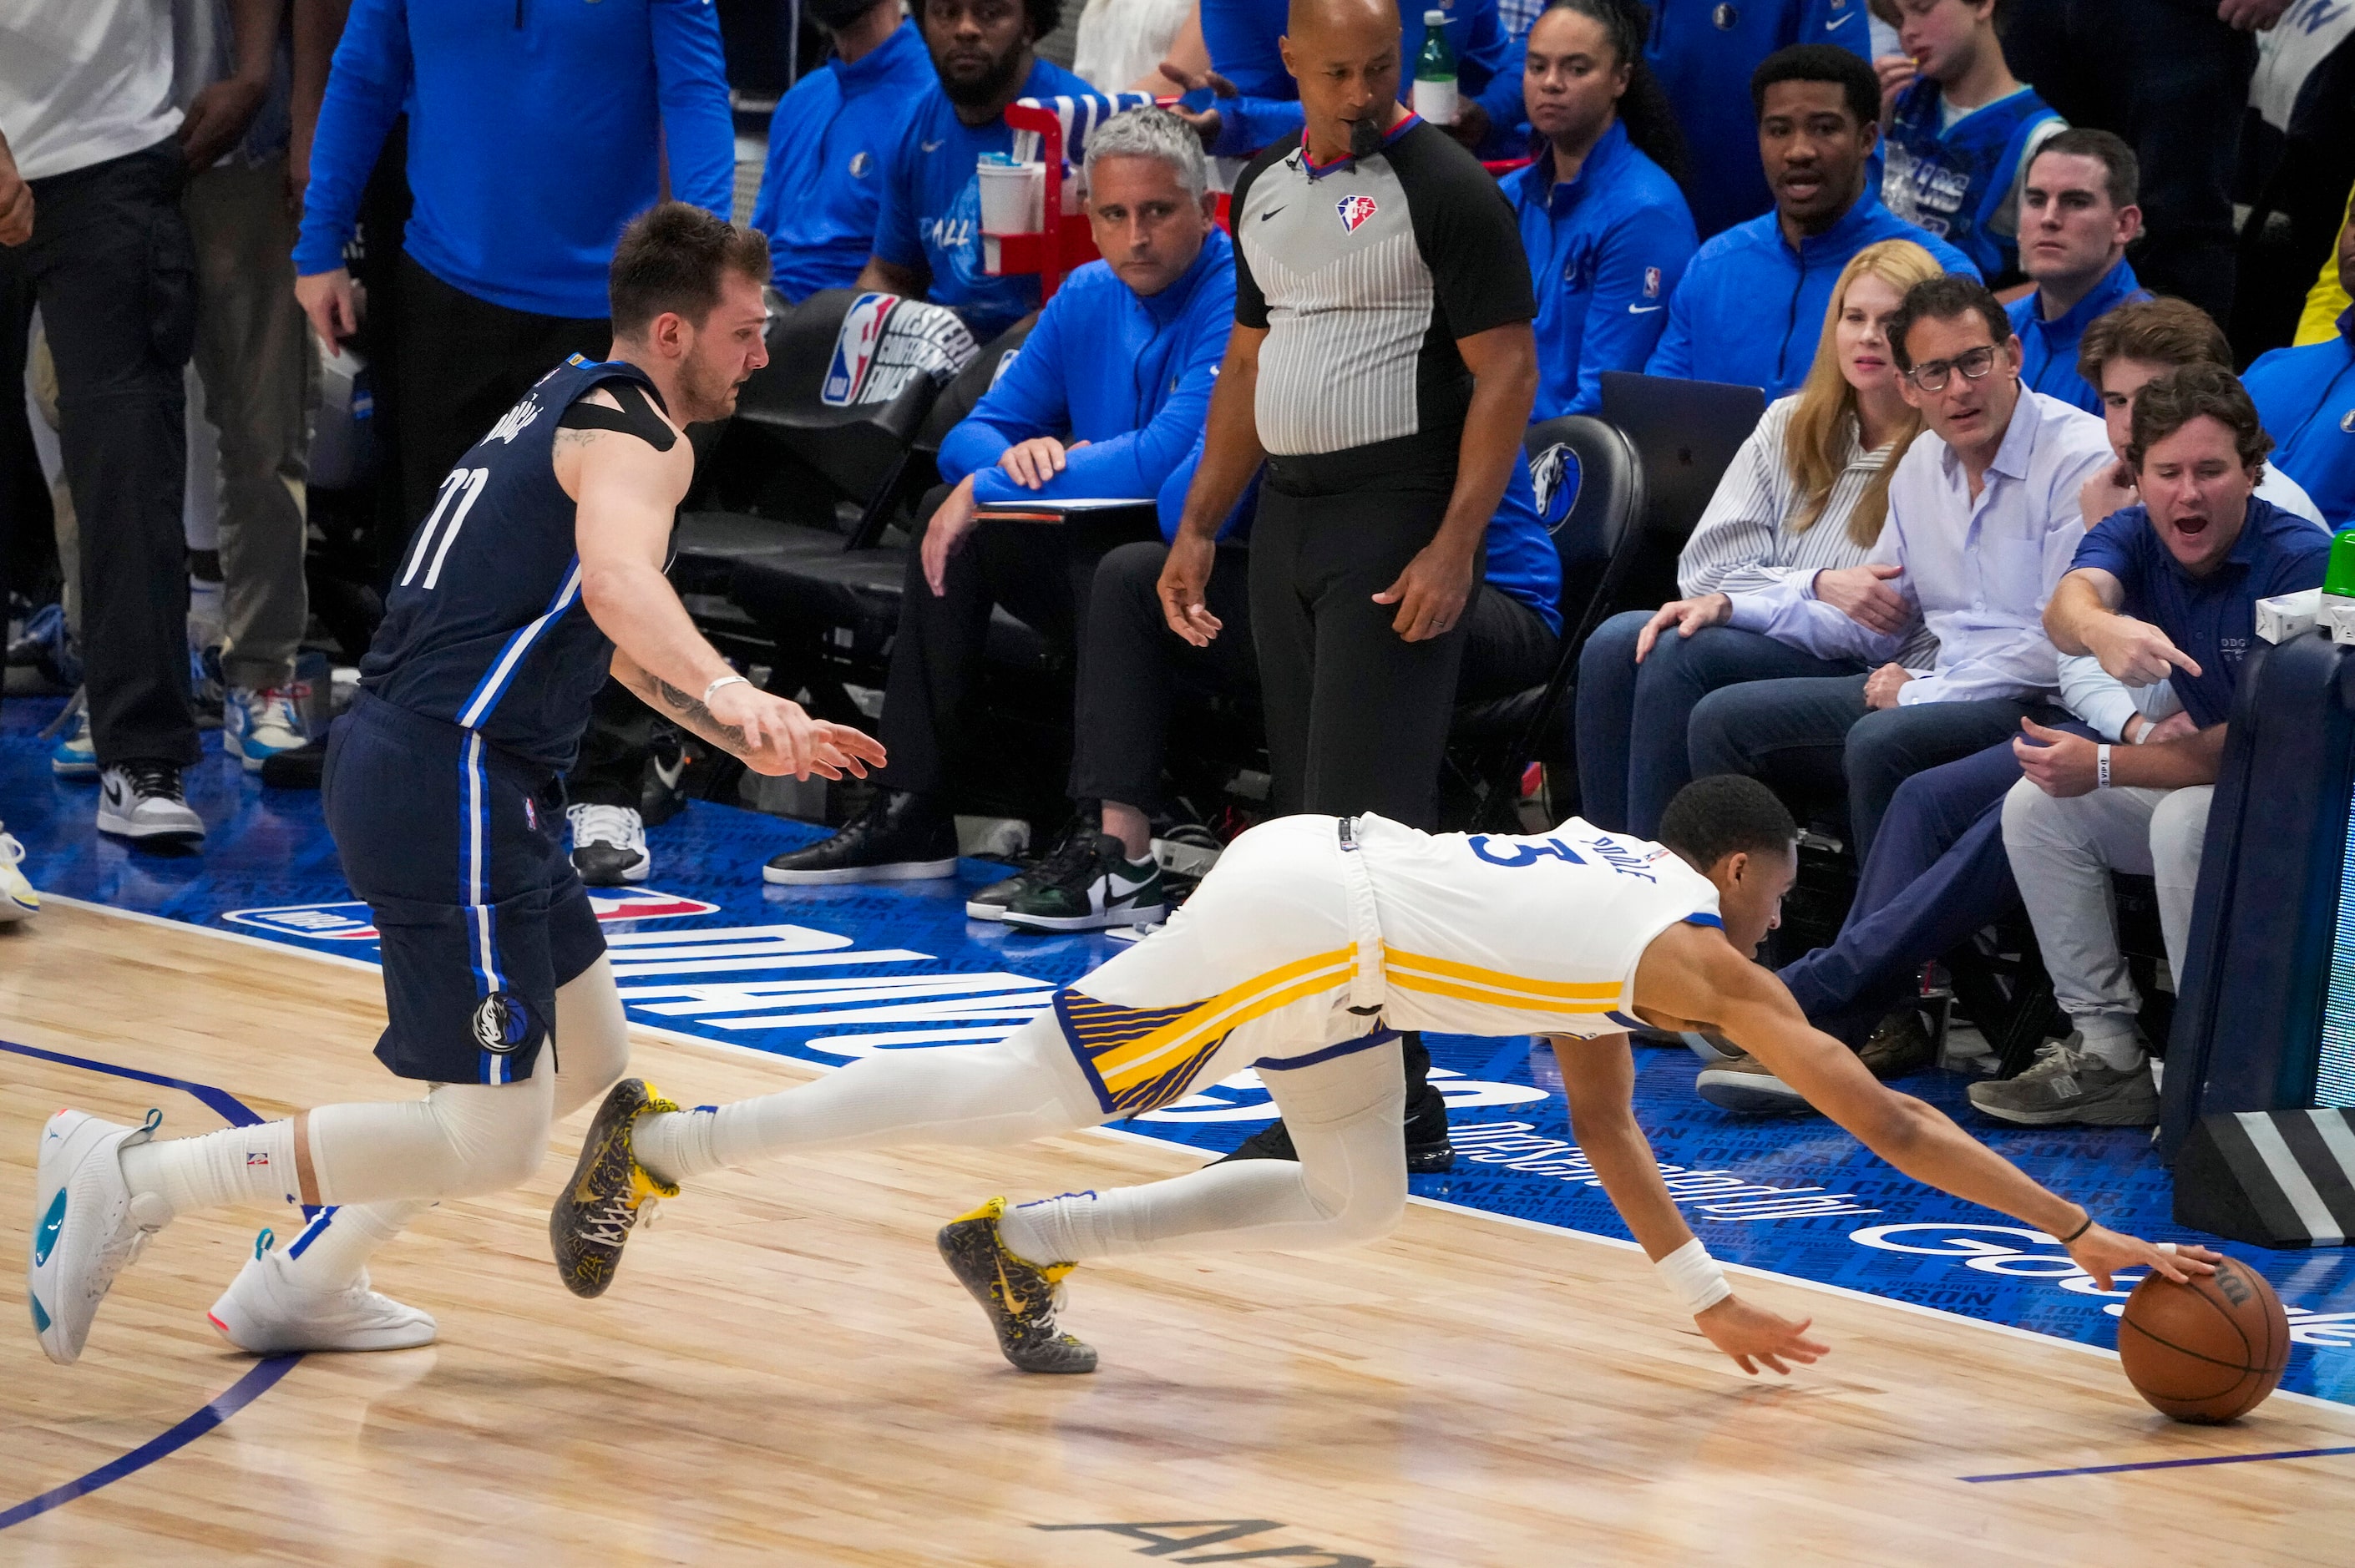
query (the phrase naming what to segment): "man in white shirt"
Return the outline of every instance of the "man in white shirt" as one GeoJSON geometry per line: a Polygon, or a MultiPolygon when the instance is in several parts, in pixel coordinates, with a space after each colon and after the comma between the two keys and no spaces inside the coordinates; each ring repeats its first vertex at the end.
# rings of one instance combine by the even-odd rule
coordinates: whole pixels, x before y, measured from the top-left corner
{"type": "Polygon", "coordinates": [[[100,779],[99,828],[135,839],[200,840],[204,824],[183,798],[179,769],[199,759],[186,643],[187,589],[183,511],[186,439],[183,376],[194,334],[193,249],[179,203],[183,183],[182,112],[174,103],[174,31],[169,0],[40,0],[16,7],[0,58],[0,388],[20,378],[29,310],[37,299],[56,366],[64,462],[78,519],[86,686],[100,779]]]}
{"type": "Polygon", "coordinates": [[[1694,777],[1740,772],[1812,797],[1846,798],[1856,854],[1866,855],[1895,789],[1910,775],[2010,737],[2025,716],[2048,720],[2058,680],[2055,653],[2041,627],[2048,538],[2078,524],[2082,484],[2113,460],[2101,419],[2020,386],[2020,351],[2003,305],[1976,280],[1950,274],[1914,285],[1891,323],[1890,336],[1906,401],[1923,413],[1926,429],[1908,451],[1891,484],[1888,520],[1869,560],[1902,602],[1899,625],[1886,630],[1864,624],[1815,597],[1812,578],[1741,599],[1732,622],[1828,658],[1863,658],[1878,665],[1868,675],[1764,681],[1713,692],[1695,707],[1688,735],[1694,777]],[[1894,658],[1922,626],[1939,640],[1934,666],[1910,670],[1894,658]]]}

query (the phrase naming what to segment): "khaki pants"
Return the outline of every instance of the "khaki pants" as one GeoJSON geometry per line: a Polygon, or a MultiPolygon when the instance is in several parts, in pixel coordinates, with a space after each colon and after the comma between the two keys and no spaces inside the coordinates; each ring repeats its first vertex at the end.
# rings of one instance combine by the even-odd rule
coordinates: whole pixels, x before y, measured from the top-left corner
{"type": "Polygon", "coordinates": [[[224,582],[223,677],[228,685],[258,688],[290,686],[309,613],[304,567],[306,536],[306,455],[318,385],[317,355],[293,291],[291,255],[296,228],[286,198],[283,155],[254,168],[231,163],[197,173],[190,180],[184,204],[197,262],[197,331],[193,360],[203,385],[206,411],[219,436],[219,549],[224,582]]]}

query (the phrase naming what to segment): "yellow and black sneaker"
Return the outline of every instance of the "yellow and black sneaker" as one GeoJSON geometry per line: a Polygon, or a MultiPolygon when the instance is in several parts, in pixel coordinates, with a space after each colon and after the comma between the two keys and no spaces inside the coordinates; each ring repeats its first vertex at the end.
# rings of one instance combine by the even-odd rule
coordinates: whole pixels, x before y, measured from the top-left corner
{"type": "Polygon", "coordinates": [[[1008,1251],[999,1235],[999,1221],[1007,1207],[1001,1195],[950,1223],[938,1233],[938,1248],[951,1271],[988,1314],[1005,1358],[1020,1371],[1043,1373],[1089,1373],[1097,1370],[1097,1351],[1071,1335],[1059,1330],[1054,1318],[1062,1298],[1062,1282],[1076,1266],[1065,1263],[1039,1266],[1008,1251]]]}
{"type": "Polygon", "coordinates": [[[554,1258],[564,1284],[574,1295],[590,1299],[602,1294],[612,1282],[630,1228],[654,1212],[650,1200],[677,1198],[680,1188],[656,1179],[635,1160],[631,1138],[637,1116],[649,1112],[677,1112],[679,1108],[640,1078],[623,1078],[608,1094],[587,1133],[577,1166],[550,1213],[549,1232],[554,1258]]]}

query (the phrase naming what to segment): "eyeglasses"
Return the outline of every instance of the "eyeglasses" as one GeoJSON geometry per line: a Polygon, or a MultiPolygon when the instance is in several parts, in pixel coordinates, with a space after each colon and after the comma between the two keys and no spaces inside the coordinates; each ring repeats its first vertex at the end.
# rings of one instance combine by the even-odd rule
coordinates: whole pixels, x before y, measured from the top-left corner
{"type": "Polygon", "coordinates": [[[1957,372],[1966,380],[1977,381],[1987,376],[1993,367],[1997,350],[1991,346],[1981,346],[1970,350],[1952,359],[1929,361],[1917,365],[1905,374],[1905,378],[1923,392],[1934,393],[1945,390],[1951,372],[1957,372]]]}

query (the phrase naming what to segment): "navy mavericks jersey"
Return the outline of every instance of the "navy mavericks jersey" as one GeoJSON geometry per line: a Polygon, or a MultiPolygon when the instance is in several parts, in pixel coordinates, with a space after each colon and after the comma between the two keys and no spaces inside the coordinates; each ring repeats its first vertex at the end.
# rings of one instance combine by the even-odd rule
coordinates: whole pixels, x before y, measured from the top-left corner
{"type": "Polygon", "coordinates": [[[607,676],[613,646],[581,605],[574,501],[561,490],[552,468],[553,440],[563,412],[602,382],[637,382],[659,406],[661,397],[643,372],[623,362],[591,362],[575,354],[544,376],[459,461],[402,557],[380,627],[360,668],[363,687],[400,707],[470,729],[508,752],[562,771],[571,765],[595,695],[607,676]]]}

